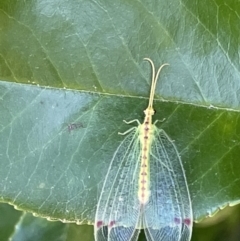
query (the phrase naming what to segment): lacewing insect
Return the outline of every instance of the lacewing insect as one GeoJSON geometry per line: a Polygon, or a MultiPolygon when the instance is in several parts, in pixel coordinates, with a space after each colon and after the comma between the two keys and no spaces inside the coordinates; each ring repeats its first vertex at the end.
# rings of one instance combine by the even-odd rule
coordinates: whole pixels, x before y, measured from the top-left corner
{"type": "Polygon", "coordinates": [[[155,76],[155,68],[151,59],[144,58],[151,63],[152,71],[152,80],[148,108],[144,111],[145,117],[142,125],[138,120],[124,121],[127,125],[136,121],[139,125],[131,128],[125,132],[120,134],[126,136],[117,149],[111,161],[103,186],[97,206],[94,228],[95,241],[137,241],[141,229],[144,229],[145,234],[147,241],[189,241],[191,238],[193,219],[191,202],[185,174],[179,154],[173,142],[163,130],[156,127],[156,120],[152,125],[152,117],[154,114],[153,103],[154,95],[158,77],[161,70],[164,66],[169,64],[164,64],[160,67],[155,76]]]}

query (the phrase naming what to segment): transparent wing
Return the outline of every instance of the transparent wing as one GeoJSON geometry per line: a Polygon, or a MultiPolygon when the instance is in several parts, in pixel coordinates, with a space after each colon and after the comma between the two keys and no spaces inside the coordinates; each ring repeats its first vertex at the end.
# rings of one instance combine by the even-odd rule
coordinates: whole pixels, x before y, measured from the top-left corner
{"type": "Polygon", "coordinates": [[[140,166],[140,153],[139,128],[138,126],[133,131],[128,134],[116,150],[109,167],[107,175],[104,182],[99,201],[98,200],[94,229],[95,241],[135,241],[138,239],[141,216],[137,193],[138,177],[140,166]]]}
{"type": "Polygon", "coordinates": [[[185,175],[179,154],[173,142],[163,130],[159,129],[153,124],[154,131],[154,135],[150,152],[150,189],[151,193],[149,201],[144,207],[143,216],[143,225],[145,232],[148,241],[189,241],[191,237],[193,220],[191,202],[185,175]]]}

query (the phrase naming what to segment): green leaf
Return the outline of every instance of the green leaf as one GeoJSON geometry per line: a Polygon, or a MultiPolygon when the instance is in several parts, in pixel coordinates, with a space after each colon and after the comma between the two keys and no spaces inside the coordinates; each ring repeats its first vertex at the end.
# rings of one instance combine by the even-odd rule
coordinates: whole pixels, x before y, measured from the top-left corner
{"type": "MultiPolygon", "coordinates": [[[[0,204],[0,241],[8,241],[11,237],[11,240],[28,241],[32,240],[43,241],[49,240],[54,241],[67,240],[72,241],[76,240],[93,241],[93,226],[87,225],[63,224],[60,222],[50,222],[45,219],[39,218],[16,210],[12,207],[6,204],[0,204]]],[[[211,219],[207,219],[199,224],[195,225],[193,235],[191,241],[197,241],[201,240],[208,241],[216,240],[221,241],[237,241],[238,239],[240,215],[240,207],[239,205],[232,208],[227,208],[220,212],[211,219]]],[[[139,241],[146,241],[143,230],[139,237],[139,241]]]]}
{"type": "Polygon", "coordinates": [[[5,241],[9,240],[16,241],[32,241],[30,240],[41,241],[51,240],[54,241],[64,241],[69,240],[73,241],[77,240],[92,241],[94,240],[93,235],[93,227],[88,225],[81,225],[81,226],[74,224],[65,224],[57,221],[55,222],[50,222],[45,219],[35,217],[31,214],[22,212],[16,210],[12,207],[6,204],[0,204],[0,210],[1,214],[0,219],[0,235],[1,241],[5,241]]]}
{"type": "Polygon", "coordinates": [[[129,129],[121,120],[143,119],[142,111],[146,108],[150,82],[150,67],[141,60],[146,56],[154,60],[156,67],[167,61],[171,66],[163,68],[157,88],[155,99],[156,119],[167,119],[158,127],[164,129],[174,141],[181,154],[193,204],[194,219],[198,220],[214,213],[221,207],[238,203],[240,199],[240,166],[239,157],[240,150],[239,91],[240,87],[238,50],[240,5],[235,1],[153,1],[59,1],[9,1],[3,0],[0,4],[0,194],[0,200],[14,204],[17,208],[32,212],[43,217],[80,223],[93,223],[98,198],[112,155],[123,138],[116,133],[129,129]]]}
{"type": "Polygon", "coordinates": [[[15,227],[15,225],[18,221],[21,215],[21,212],[14,210],[14,208],[7,204],[4,204],[0,203],[0,240],[2,241],[9,240],[9,238],[14,231],[15,227]]]}

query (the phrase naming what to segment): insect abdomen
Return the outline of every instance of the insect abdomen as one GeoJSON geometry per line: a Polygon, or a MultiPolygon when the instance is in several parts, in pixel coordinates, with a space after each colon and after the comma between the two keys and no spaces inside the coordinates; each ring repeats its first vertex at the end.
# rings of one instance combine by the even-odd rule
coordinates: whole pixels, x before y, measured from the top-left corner
{"type": "Polygon", "coordinates": [[[150,166],[149,156],[153,134],[153,130],[151,122],[147,117],[144,122],[141,126],[140,133],[140,137],[139,135],[141,146],[141,162],[139,175],[138,196],[139,202],[142,204],[146,204],[148,201],[151,193],[150,186],[150,166]]]}

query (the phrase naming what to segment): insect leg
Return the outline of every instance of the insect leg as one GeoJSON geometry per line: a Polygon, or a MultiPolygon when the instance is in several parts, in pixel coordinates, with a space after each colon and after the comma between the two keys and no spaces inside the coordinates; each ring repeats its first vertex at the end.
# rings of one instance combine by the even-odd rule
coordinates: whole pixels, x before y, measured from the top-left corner
{"type": "Polygon", "coordinates": [[[163,122],[167,119],[165,118],[161,119],[163,120],[157,120],[153,123],[154,125],[158,122],[163,122]]]}
{"type": "Polygon", "coordinates": [[[129,124],[134,123],[132,122],[137,122],[139,126],[141,124],[139,120],[137,119],[135,119],[130,121],[123,120],[124,123],[129,124]]]}
{"type": "Polygon", "coordinates": [[[118,132],[119,135],[125,135],[132,131],[133,130],[137,128],[138,127],[133,127],[131,128],[126,131],[122,133],[123,132],[118,132]]]}

